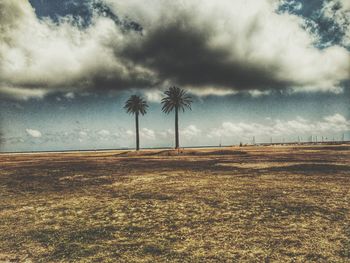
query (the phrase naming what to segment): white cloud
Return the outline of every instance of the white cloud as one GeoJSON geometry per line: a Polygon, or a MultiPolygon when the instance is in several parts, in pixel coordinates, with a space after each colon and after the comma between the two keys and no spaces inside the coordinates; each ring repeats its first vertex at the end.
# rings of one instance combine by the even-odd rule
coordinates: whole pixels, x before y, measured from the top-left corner
{"type": "Polygon", "coordinates": [[[255,98],[263,96],[266,96],[272,93],[270,92],[272,91],[268,90],[264,91],[256,90],[252,90],[248,92],[251,96],[255,98]]]}
{"type": "Polygon", "coordinates": [[[189,125],[189,126],[185,128],[180,131],[181,136],[187,139],[192,139],[197,137],[201,135],[202,131],[194,125],[189,125]]]}
{"type": "Polygon", "coordinates": [[[85,137],[88,136],[87,132],[83,131],[80,131],[79,134],[81,137],[85,137]]]}
{"type": "Polygon", "coordinates": [[[69,92],[65,94],[64,97],[68,99],[74,99],[75,98],[75,94],[73,92],[69,92]]]}
{"type": "Polygon", "coordinates": [[[147,128],[143,128],[140,130],[140,134],[141,138],[143,138],[147,140],[155,140],[156,138],[155,132],[152,130],[147,128]]]}
{"type": "Polygon", "coordinates": [[[288,6],[288,10],[293,11],[298,11],[302,9],[303,5],[301,2],[298,2],[294,0],[280,0],[280,4],[286,6],[288,6]]]}
{"type": "Polygon", "coordinates": [[[106,137],[110,135],[110,131],[102,129],[103,130],[98,131],[97,134],[102,137],[106,137]]]}
{"type": "Polygon", "coordinates": [[[130,130],[127,130],[126,133],[126,135],[130,137],[133,136],[134,136],[134,132],[130,130]]]}
{"type": "Polygon", "coordinates": [[[347,47],[350,48],[350,1],[346,0],[327,0],[329,1],[325,1],[322,8],[321,13],[323,17],[335,22],[338,26],[339,28],[344,34],[342,41],[342,44],[347,47]]]}
{"type": "Polygon", "coordinates": [[[189,90],[187,91],[190,93],[200,97],[204,97],[212,95],[219,96],[233,95],[239,93],[236,91],[232,90],[223,88],[207,87],[195,88],[190,86],[188,87],[184,87],[189,90]]]}
{"type": "Polygon", "coordinates": [[[326,122],[336,124],[343,124],[345,125],[349,123],[346,119],[345,117],[340,114],[336,113],[338,114],[336,114],[332,116],[328,116],[324,118],[326,122]]]}
{"type": "Polygon", "coordinates": [[[159,137],[162,139],[168,139],[174,136],[175,133],[174,132],[172,129],[166,129],[168,130],[158,132],[159,137]]]}
{"type": "Polygon", "coordinates": [[[34,138],[38,138],[42,137],[42,133],[40,131],[32,129],[26,129],[26,133],[32,137],[34,138]]]}
{"type": "Polygon", "coordinates": [[[144,91],[144,94],[146,101],[156,103],[160,103],[163,97],[163,91],[159,90],[146,90],[148,91],[144,91]]]}
{"type": "MultiPolygon", "coordinates": [[[[189,94],[192,94],[199,97],[204,97],[212,95],[219,96],[233,95],[238,93],[239,92],[233,90],[212,86],[214,87],[199,87],[201,88],[190,86],[183,86],[183,88],[187,90],[189,94]]],[[[143,93],[147,101],[155,103],[161,103],[161,101],[164,96],[164,90],[162,89],[155,89],[151,90],[145,90],[143,93]]],[[[164,87],[168,87],[172,85],[169,83],[164,83],[164,87]]]]}
{"type": "Polygon", "coordinates": [[[319,121],[310,121],[300,117],[293,120],[273,120],[269,119],[269,124],[238,122],[240,123],[224,122],[221,127],[213,129],[208,133],[208,138],[223,137],[231,137],[250,138],[253,136],[263,136],[267,137],[272,136],[292,136],[305,135],[309,136],[313,134],[331,134],[350,131],[350,120],[348,120],[343,116],[337,113],[331,116],[327,116],[319,121]]]}
{"type": "Polygon", "coordinates": [[[33,89],[23,88],[4,86],[0,86],[0,93],[2,96],[14,99],[26,100],[34,98],[40,99],[44,97],[47,92],[45,89],[33,89]]]}

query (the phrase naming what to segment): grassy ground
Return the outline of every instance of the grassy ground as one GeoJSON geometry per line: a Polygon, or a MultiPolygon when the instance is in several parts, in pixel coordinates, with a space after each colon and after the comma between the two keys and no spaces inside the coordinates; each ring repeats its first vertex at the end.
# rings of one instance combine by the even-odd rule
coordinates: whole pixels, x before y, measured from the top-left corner
{"type": "Polygon", "coordinates": [[[140,154],[125,152],[0,155],[0,262],[196,262],[350,262],[350,146],[305,146],[299,147],[252,147],[199,150],[187,150],[178,155],[174,152],[164,151],[144,151],[140,154]]]}

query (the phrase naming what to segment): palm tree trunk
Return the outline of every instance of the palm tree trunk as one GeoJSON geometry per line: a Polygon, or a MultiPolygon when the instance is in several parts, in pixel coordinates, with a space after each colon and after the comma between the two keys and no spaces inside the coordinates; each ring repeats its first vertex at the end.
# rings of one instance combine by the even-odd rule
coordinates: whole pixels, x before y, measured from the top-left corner
{"type": "Polygon", "coordinates": [[[178,122],[178,107],[175,107],[175,148],[178,149],[179,149],[179,137],[178,122]]]}
{"type": "Polygon", "coordinates": [[[136,126],[135,124],[136,130],[136,150],[138,151],[140,147],[139,146],[139,118],[138,113],[135,114],[135,118],[136,126]]]}

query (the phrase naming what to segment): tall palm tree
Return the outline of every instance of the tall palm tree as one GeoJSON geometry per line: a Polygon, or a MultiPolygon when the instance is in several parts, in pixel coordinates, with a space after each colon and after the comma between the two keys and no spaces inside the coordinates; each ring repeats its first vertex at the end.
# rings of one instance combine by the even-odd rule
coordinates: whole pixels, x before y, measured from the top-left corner
{"type": "Polygon", "coordinates": [[[175,110],[175,148],[178,149],[179,147],[179,138],[178,119],[178,115],[179,109],[183,111],[184,113],[185,109],[185,108],[189,108],[191,111],[191,107],[192,99],[186,92],[186,91],[180,88],[173,86],[168,89],[164,94],[167,95],[161,101],[163,105],[162,107],[162,111],[168,115],[171,111],[175,110]]]}
{"type": "Polygon", "coordinates": [[[146,101],[141,97],[136,95],[132,95],[126,102],[124,108],[125,109],[127,113],[135,115],[135,119],[136,137],[136,148],[137,152],[140,148],[139,141],[139,115],[145,115],[147,112],[147,108],[149,107],[146,101]]]}
{"type": "Polygon", "coordinates": [[[0,148],[1,150],[2,143],[4,139],[3,136],[3,134],[0,130],[0,148]]]}

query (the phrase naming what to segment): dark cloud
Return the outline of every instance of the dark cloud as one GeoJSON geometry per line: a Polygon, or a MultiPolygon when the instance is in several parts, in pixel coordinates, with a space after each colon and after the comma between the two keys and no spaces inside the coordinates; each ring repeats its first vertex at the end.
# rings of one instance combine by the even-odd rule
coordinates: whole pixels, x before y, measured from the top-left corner
{"type": "Polygon", "coordinates": [[[128,74],[124,77],[120,74],[118,74],[114,71],[109,71],[111,72],[100,70],[93,72],[92,71],[90,76],[84,76],[82,77],[85,82],[84,88],[88,91],[103,92],[111,90],[122,90],[134,88],[138,88],[142,89],[155,87],[160,82],[153,78],[145,72],[144,73],[140,72],[134,71],[132,67],[128,69],[128,74]]]}
{"type": "Polygon", "coordinates": [[[210,36],[211,32],[201,31],[188,25],[182,21],[172,24],[163,25],[144,36],[128,47],[120,54],[137,63],[156,71],[162,79],[169,79],[173,82],[183,85],[190,86],[214,86],[239,90],[252,89],[282,89],[292,84],[287,81],[279,80],[274,73],[278,70],[278,65],[273,65],[265,66],[238,59],[232,58],[230,50],[215,48],[209,46],[210,36]]]}

